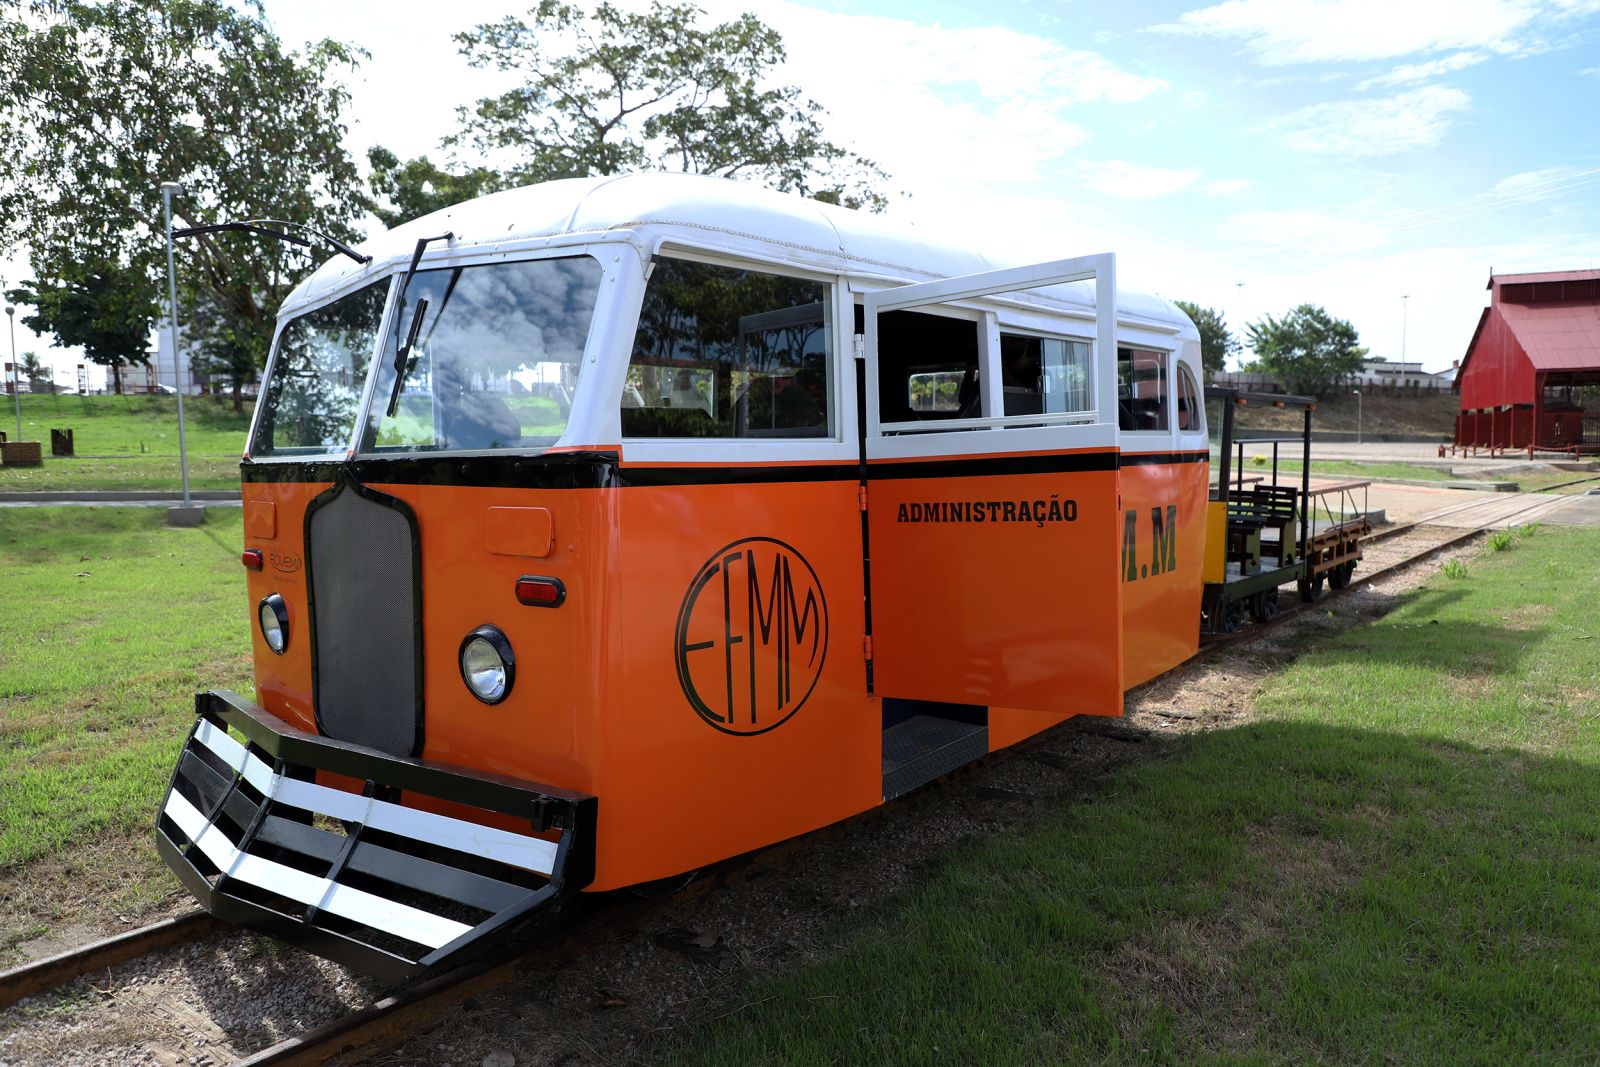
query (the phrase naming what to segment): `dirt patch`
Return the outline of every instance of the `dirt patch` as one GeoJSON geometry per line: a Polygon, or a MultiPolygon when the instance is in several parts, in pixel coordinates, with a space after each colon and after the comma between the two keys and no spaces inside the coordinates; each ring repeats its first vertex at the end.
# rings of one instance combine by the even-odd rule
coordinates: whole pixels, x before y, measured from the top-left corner
{"type": "Polygon", "coordinates": [[[169,873],[156,854],[151,832],[105,835],[90,843],[0,873],[0,969],[40,959],[194,908],[194,902],[169,873]]]}

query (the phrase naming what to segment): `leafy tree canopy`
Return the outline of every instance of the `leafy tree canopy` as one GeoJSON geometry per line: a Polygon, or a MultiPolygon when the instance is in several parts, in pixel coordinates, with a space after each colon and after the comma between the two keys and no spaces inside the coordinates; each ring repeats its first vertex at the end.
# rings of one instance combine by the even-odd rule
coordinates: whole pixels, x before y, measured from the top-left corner
{"type": "MultiPolygon", "coordinates": [[[[266,24],[258,2],[241,11],[223,0],[14,0],[0,17],[0,228],[8,242],[25,245],[36,277],[35,294],[78,293],[88,263],[118,296],[97,321],[116,319],[122,339],[105,341],[136,361],[163,300],[165,270],[160,183],[180,180],[185,191],[174,200],[175,225],[261,217],[290,219],[347,238],[358,208],[356,167],[343,146],[346,93],[331,80],[335,71],[356,62],[358,52],[327,40],[301,53],[287,51],[266,24]]],[[[180,279],[190,300],[207,299],[265,339],[270,337],[278,304],[300,275],[326,256],[321,247],[305,252],[246,235],[214,234],[187,240],[180,249],[180,279]]],[[[57,316],[64,299],[35,304],[38,324],[67,344],[73,325],[57,316]]]]}
{"type": "Polygon", "coordinates": [[[39,334],[51,333],[62,347],[82,346],[87,360],[112,369],[118,394],[121,390],[121,368],[128,365],[148,365],[150,325],[156,314],[155,294],[142,280],[115,262],[101,259],[63,265],[66,269],[54,281],[37,280],[6,292],[7,300],[34,308],[33,313],[21,316],[24,324],[39,334]]]}
{"type": "Polygon", "coordinates": [[[1279,320],[1269,315],[1247,327],[1259,369],[1278,377],[1292,392],[1320,396],[1360,371],[1367,350],[1358,344],[1358,332],[1348,321],[1332,317],[1320,306],[1301,304],[1279,320]]]}
{"type": "Polygon", "coordinates": [[[385,221],[402,220],[494,189],[556,179],[655,169],[737,177],[844,206],[882,211],[889,201],[881,187],[887,176],[876,164],[829,140],[822,129],[824,110],[795,87],[770,85],[770,76],[786,57],[780,34],[751,14],[708,26],[705,12],[692,4],[653,2],[646,12],[627,12],[602,1],[591,10],[554,0],[543,0],[525,18],[510,16],[456,35],[462,52],[474,66],[521,74],[523,85],[460,110],[462,130],[442,143],[450,152],[469,147],[493,165],[453,175],[421,157],[402,165],[386,149],[373,152],[373,193],[389,201],[372,209],[385,221]]]}
{"type": "Polygon", "coordinates": [[[1227,327],[1223,313],[1216,309],[1204,308],[1192,302],[1179,300],[1174,302],[1194,323],[1200,335],[1203,367],[1207,379],[1225,369],[1227,359],[1236,355],[1240,349],[1240,344],[1227,327]]]}
{"type": "Polygon", "coordinates": [[[487,167],[474,167],[460,174],[453,174],[438,167],[424,156],[403,162],[391,151],[381,146],[369,150],[368,156],[372,171],[369,179],[372,195],[367,201],[366,207],[390,228],[409,220],[507,187],[507,180],[501,173],[487,167]]]}

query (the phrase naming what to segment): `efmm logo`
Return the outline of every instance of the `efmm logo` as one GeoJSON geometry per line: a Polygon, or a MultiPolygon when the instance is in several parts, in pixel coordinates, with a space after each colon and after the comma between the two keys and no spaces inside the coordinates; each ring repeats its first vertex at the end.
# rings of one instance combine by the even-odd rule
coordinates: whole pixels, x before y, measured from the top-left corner
{"type": "Polygon", "coordinates": [[[771,537],[752,537],[733,542],[715,553],[696,573],[679,611],[675,636],[675,658],[679,682],[689,703],[706,722],[724,732],[749,735],[762,733],[783,724],[803,706],[820,676],[827,649],[828,621],[824,593],[815,571],[796,549],[771,537]]]}

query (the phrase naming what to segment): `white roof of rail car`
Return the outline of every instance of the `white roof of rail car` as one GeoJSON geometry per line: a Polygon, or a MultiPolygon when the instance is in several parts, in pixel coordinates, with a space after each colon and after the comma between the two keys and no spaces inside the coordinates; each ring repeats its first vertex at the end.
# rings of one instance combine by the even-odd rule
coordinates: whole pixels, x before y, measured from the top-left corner
{"type": "MultiPolygon", "coordinates": [[[[418,239],[453,232],[456,253],[484,252],[512,246],[530,247],[619,232],[636,235],[647,242],[663,237],[680,246],[700,246],[807,265],[822,270],[874,275],[908,281],[962,275],[1014,265],[973,251],[930,242],[891,219],[777,192],[743,181],[701,175],[648,173],[551,181],[500,192],[452,206],[381,233],[355,247],[374,259],[363,267],[343,255],[331,259],[299,285],[284,302],[281,314],[291,314],[362,277],[380,275],[407,266],[418,239]]],[[[1118,284],[1119,316],[1146,319],[1195,336],[1186,316],[1165,300],[1118,284]]],[[[1044,288],[1049,296],[1088,308],[1094,303],[1090,282],[1044,288]]],[[[1039,255],[1038,260],[1065,258],[1096,249],[1061,249],[1039,255]]],[[[426,262],[445,252],[443,241],[429,246],[426,262]]]]}

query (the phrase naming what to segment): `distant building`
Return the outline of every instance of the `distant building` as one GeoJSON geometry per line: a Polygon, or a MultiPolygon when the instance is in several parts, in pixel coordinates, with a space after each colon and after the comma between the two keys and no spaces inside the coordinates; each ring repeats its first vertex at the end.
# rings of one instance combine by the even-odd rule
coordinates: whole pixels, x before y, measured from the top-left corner
{"type": "Polygon", "coordinates": [[[1441,379],[1440,373],[1423,371],[1422,362],[1406,362],[1370,359],[1364,361],[1362,369],[1352,379],[1350,383],[1353,388],[1384,388],[1422,390],[1438,390],[1450,388],[1450,381],[1441,379]]]}
{"type": "Polygon", "coordinates": [[[1455,387],[1461,398],[1455,438],[1456,446],[1600,452],[1600,415],[1587,413],[1581,405],[1582,387],[1600,385],[1600,270],[1491,275],[1488,286],[1491,296],[1459,368],[1455,387]]]}

